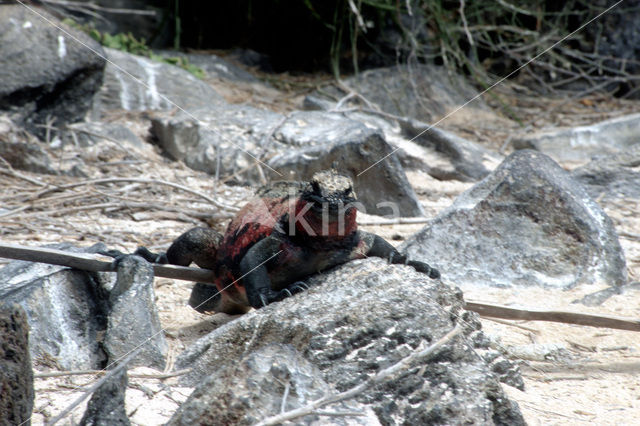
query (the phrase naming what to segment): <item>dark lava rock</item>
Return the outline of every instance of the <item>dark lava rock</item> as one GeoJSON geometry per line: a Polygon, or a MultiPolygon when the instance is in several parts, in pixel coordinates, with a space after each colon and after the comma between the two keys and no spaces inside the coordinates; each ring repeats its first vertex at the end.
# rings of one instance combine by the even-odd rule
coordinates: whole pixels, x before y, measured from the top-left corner
{"type": "Polygon", "coordinates": [[[95,120],[99,120],[107,111],[114,110],[141,111],[148,110],[185,110],[190,112],[198,108],[207,107],[222,101],[222,97],[210,86],[182,68],[113,49],[105,49],[109,61],[105,69],[104,83],[96,95],[92,106],[91,117],[95,120]]]}
{"type": "Polygon", "coordinates": [[[63,141],[66,143],[72,143],[84,147],[95,145],[103,140],[109,140],[125,147],[128,144],[138,147],[144,147],[144,142],[132,131],[123,125],[116,123],[93,121],[87,121],[85,122],[75,123],[66,127],[62,134],[63,141]]]}
{"type": "Polygon", "coordinates": [[[276,137],[296,149],[283,150],[270,159],[268,164],[289,178],[296,180],[310,180],[314,173],[334,167],[340,172],[353,180],[358,201],[363,204],[362,211],[369,214],[382,215],[389,215],[393,217],[423,216],[424,212],[411,186],[397,157],[391,154],[394,149],[386,141],[382,132],[371,129],[356,121],[345,119],[339,115],[321,112],[296,112],[277,130],[276,137]],[[374,167],[365,172],[370,166],[374,167]]]}
{"type": "Polygon", "coordinates": [[[131,365],[148,366],[163,371],[165,364],[165,358],[168,348],[160,322],[155,304],[155,296],[153,288],[153,282],[154,276],[151,264],[138,256],[127,256],[118,261],[117,278],[114,286],[109,292],[109,309],[107,329],[104,340],[104,347],[111,362],[122,358],[142,345],[141,352],[132,360],[131,365]]]}
{"type": "MultiPolygon", "coordinates": [[[[253,358],[263,371],[272,369],[274,364],[267,356],[264,364],[258,364],[259,354],[271,345],[289,344],[321,373],[320,377],[339,393],[361,383],[371,375],[409,355],[422,342],[432,343],[452,329],[457,321],[463,321],[467,334],[480,327],[475,315],[462,310],[463,302],[461,293],[430,279],[407,266],[391,265],[380,259],[365,259],[351,262],[309,280],[310,290],[244,315],[215,330],[195,343],[177,358],[176,369],[191,368],[191,372],[181,378],[185,384],[196,385],[207,377],[194,398],[202,401],[206,391],[210,395],[234,395],[229,399],[215,399],[214,406],[201,417],[205,422],[214,415],[233,412],[237,419],[255,415],[248,406],[253,399],[236,399],[245,393],[239,390],[237,395],[228,389],[229,380],[218,382],[211,375],[238,375],[232,383],[248,383],[249,377],[255,377],[240,360],[253,358]]],[[[481,358],[477,356],[465,338],[459,337],[452,340],[430,358],[419,361],[390,380],[361,394],[354,400],[373,410],[380,424],[525,424],[517,406],[507,398],[495,377],[481,358]]],[[[271,392],[276,401],[264,402],[263,407],[277,407],[276,402],[282,401],[282,385],[272,381],[274,388],[271,392]]],[[[256,398],[253,390],[249,398],[256,398]]],[[[285,360],[292,357],[285,353],[285,360]]]]}
{"type": "MultiPolygon", "coordinates": [[[[0,299],[6,302],[19,304],[25,310],[29,323],[30,330],[29,341],[30,351],[34,364],[68,370],[100,369],[107,358],[102,349],[99,336],[106,329],[106,311],[94,279],[89,273],[60,266],[22,261],[15,261],[0,269],[0,299]]],[[[81,251],[68,245],[58,245],[54,248],[71,251],[81,251]]],[[[87,252],[95,252],[99,247],[92,247],[87,252]]]]}
{"type": "Polygon", "coordinates": [[[56,170],[51,165],[52,162],[48,147],[43,143],[39,142],[36,138],[27,132],[5,115],[0,115],[0,157],[16,169],[37,173],[56,174],[56,170]]]}
{"type": "Polygon", "coordinates": [[[101,46],[94,40],[84,33],[64,25],[55,18],[41,9],[35,8],[36,14],[22,5],[1,5],[0,10],[0,110],[10,111],[17,123],[24,124],[30,132],[43,137],[46,131],[41,125],[48,123],[61,128],[64,124],[81,120],[89,109],[94,95],[102,83],[105,61],[96,52],[104,56],[101,46]],[[60,31],[56,26],[62,27],[66,32],[60,31]]]}
{"type": "Polygon", "coordinates": [[[174,158],[185,162],[189,167],[223,177],[235,176],[243,183],[261,184],[265,176],[275,180],[307,180],[317,171],[334,167],[354,180],[355,190],[367,213],[383,215],[393,214],[388,204],[394,203],[400,216],[423,216],[423,210],[397,158],[392,155],[384,159],[373,170],[357,175],[393,151],[381,133],[353,120],[346,119],[338,114],[319,112],[297,112],[287,116],[251,107],[227,104],[222,106],[194,112],[199,121],[184,115],[156,114],[152,120],[152,132],[157,138],[160,145],[174,158]],[[270,167],[278,171],[280,175],[256,162],[256,158],[260,159],[270,167]]]}
{"type": "MultiPolygon", "coordinates": [[[[365,71],[345,80],[345,84],[352,90],[365,98],[386,112],[397,116],[408,117],[429,123],[433,122],[459,107],[477,95],[477,91],[462,78],[450,74],[445,67],[429,65],[398,65],[393,67],[373,69],[365,71]]],[[[348,94],[341,89],[326,87],[319,92],[313,94],[305,100],[305,105],[311,109],[333,107],[335,102],[348,94]],[[327,93],[333,98],[327,103],[327,93]]],[[[479,98],[465,108],[475,108],[486,109],[486,106],[479,98]]]]}
{"type": "Polygon", "coordinates": [[[626,269],[624,256],[611,220],[589,196],[582,186],[547,156],[533,151],[518,151],[510,156],[490,175],[457,198],[453,205],[441,213],[422,230],[405,242],[399,249],[413,258],[423,260],[428,258],[446,279],[459,285],[476,285],[481,284],[498,286],[533,285],[567,289],[583,284],[607,284],[611,286],[620,286],[626,283],[626,269]]]}
{"type": "Polygon", "coordinates": [[[542,152],[559,162],[566,161],[589,161],[593,156],[622,153],[640,142],[638,135],[640,131],[640,114],[634,114],[615,118],[587,126],[582,126],[569,129],[538,133],[512,141],[515,149],[534,149],[542,152]]]}
{"type": "MultiPolygon", "coordinates": [[[[0,270],[0,301],[18,304],[24,308],[30,326],[29,347],[34,364],[66,370],[102,369],[108,361],[113,361],[141,345],[146,344],[133,361],[134,365],[150,365],[162,369],[164,365],[164,355],[167,349],[155,308],[150,267],[140,259],[125,258],[119,265],[117,281],[112,273],[100,273],[96,274],[60,266],[22,261],[12,262],[0,270]]],[[[66,251],[92,253],[104,250],[104,245],[100,244],[82,250],[67,244],[59,244],[52,248],[66,251]]]]}
{"type": "Polygon", "coordinates": [[[255,158],[264,159],[264,153],[269,149],[285,149],[285,146],[269,137],[274,129],[283,119],[282,115],[248,106],[226,104],[215,108],[195,111],[193,115],[198,118],[184,114],[155,113],[151,119],[151,132],[157,139],[159,145],[174,159],[182,161],[191,168],[222,177],[231,176],[235,173],[241,173],[243,182],[256,183],[260,181],[260,174],[255,165],[255,158]]]}
{"type": "Polygon", "coordinates": [[[80,426],[129,426],[130,422],[126,414],[125,405],[125,394],[128,384],[127,370],[123,369],[112,377],[108,379],[94,392],[80,421],[80,426]]]}
{"type": "Polygon", "coordinates": [[[413,167],[425,171],[431,176],[440,180],[456,180],[466,182],[478,181],[488,175],[502,160],[500,156],[484,148],[480,145],[449,132],[415,120],[404,120],[399,122],[404,136],[428,151],[414,155],[409,152],[404,153],[404,159],[403,163],[408,162],[409,168],[414,163],[419,163],[413,167]]]}
{"type": "MultiPolygon", "coordinates": [[[[218,424],[250,425],[280,412],[284,395],[289,387],[284,410],[291,410],[320,398],[335,390],[324,381],[318,368],[308,361],[292,345],[272,344],[252,352],[235,364],[226,363],[202,381],[172,418],[168,425],[218,424]]],[[[366,417],[354,417],[347,420],[332,417],[331,425],[350,424],[370,425],[377,423],[377,418],[371,409],[355,401],[346,401],[331,408],[337,411],[361,411],[366,417]]],[[[304,425],[310,422],[318,422],[322,417],[315,415],[305,417],[304,425]]]]}
{"type": "Polygon", "coordinates": [[[607,156],[596,157],[589,163],[572,171],[572,176],[583,184],[590,196],[595,199],[613,200],[640,199],[640,143],[618,154],[607,156]]]}
{"type": "Polygon", "coordinates": [[[30,418],[32,413],[34,397],[33,374],[28,344],[29,327],[25,312],[20,306],[7,304],[3,301],[0,306],[0,424],[7,425],[31,425],[30,418]]]}

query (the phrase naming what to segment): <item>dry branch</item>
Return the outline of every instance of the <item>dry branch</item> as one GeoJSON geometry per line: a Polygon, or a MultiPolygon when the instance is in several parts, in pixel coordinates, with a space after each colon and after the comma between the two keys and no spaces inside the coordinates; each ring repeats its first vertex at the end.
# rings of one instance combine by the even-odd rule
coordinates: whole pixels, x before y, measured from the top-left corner
{"type": "Polygon", "coordinates": [[[128,365],[139,352],[140,352],[141,348],[139,348],[132,352],[113,369],[108,371],[101,379],[97,381],[72,403],[55,417],[48,422],[46,426],[52,426],[56,423],[61,420],[88,397],[105,383],[109,379],[117,374],[128,365]]]}
{"type": "Polygon", "coordinates": [[[33,199],[39,198],[51,192],[78,187],[80,186],[122,182],[131,182],[169,186],[193,194],[222,209],[230,211],[238,211],[239,207],[225,205],[198,191],[196,191],[182,185],[167,181],[155,179],[118,177],[120,178],[112,178],[96,179],[64,185],[44,190],[36,194],[33,199]]]}
{"type": "Polygon", "coordinates": [[[71,10],[92,15],[94,14],[90,12],[96,11],[116,14],[139,15],[154,16],[157,14],[155,10],[149,10],[125,8],[113,8],[100,6],[91,2],[64,0],[41,0],[42,3],[54,6],[59,6],[71,10]]]}
{"type": "Polygon", "coordinates": [[[411,217],[405,218],[399,217],[401,218],[387,219],[361,220],[357,221],[358,225],[369,226],[374,226],[378,225],[382,226],[404,224],[421,224],[428,223],[433,219],[416,217],[412,218],[411,217]]]}
{"type": "MultiPolygon", "coordinates": [[[[110,370],[75,370],[71,371],[57,371],[34,373],[34,378],[69,377],[67,376],[84,375],[102,375],[107,374],[110,370]]],[[[173,372],[165,373],[130,373],[127,375],[131,378],[140,378],[163,379],[171,378],[189,373],[192,369],[184,369],[173,372]]]]}
{"type": "MultiPolygon", "coordinates": [[[[72,253],[54,249],[37,247],[31,247],[9,244],[0,244],[0,257],[21,260],[45,263],[69,267],[87,271],[98,272],[102,271],[111,272],[115,271],[113,262],[96,259],[96,255],[81,253],[72,253]]],[[[170,265],[152,264],[155,276],[191,281],[195,281],[207,283],[213,283],[215,276],[212,270],[198,268],[170,265]]]]}
{"type": "Polygon", "coordinates": [[[467,301],[464,309],[476,312],[482,316],[510,319],[558,322],[563,323],[624,330],[635,331],[640,331],[640,320],[632,320],[618,317],[578,313],[577,312],[555,311],[524,309],[519,309],[502,306],[467,301]]]}

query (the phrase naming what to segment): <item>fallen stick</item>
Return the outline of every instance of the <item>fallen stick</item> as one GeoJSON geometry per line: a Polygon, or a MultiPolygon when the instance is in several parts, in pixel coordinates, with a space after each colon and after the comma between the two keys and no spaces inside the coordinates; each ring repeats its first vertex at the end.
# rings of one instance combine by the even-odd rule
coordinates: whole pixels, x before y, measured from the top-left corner
{"type": "MultiPolygon", "coordinates": [[[[640,320],[628,319],[610,316],[578,313],[574,312],[538,310],[532,309],[521,309],[489,304],[467,301],[465,305],[465,309],[476,312],[481,316],[514,320],[545,321],[633,331],[640,331],[640,320]]],[[[102,271],[115,272],[113,262],[96,259],[96,254],[78,253],[73,253],[60,250],[38,247],[29,247],[18,245],[0,243],[0,257],[59,265],[89,271],[97,272],[102,271]]],[[[213,284],[215,280],[215,273],[209,269],[157,264],[152,264],[155,276],[175,279],[213,284]]]]}
{"type": "Polygon", "coordinates": [[[586,314],[574,312],[537,310],[527,309],[519,309],[496,305],[466,301],[465,306],[466,310],[477,312],[480,316],[517,320],[547,321],[588,326],[606,328],[634,331],[640,331],[640,320],[633,320],[617,317],[601,315],[586,314]]]}
{"type": "MultiPolygon", "coordinates": [[[[0,257],[65,266],[77,269],[94,272],[115,272],[114,266],[112,261],[100,260],[96,258],[97,254],[79,253],[73,253],[55,249],[36,247],[30,247],[18,245],[0,243],[0,257]]],[[[215,280],[215,275],[213,271],[206,269],[173,265],[154,264],[152,264],[155,276],[168,278],[207,283],[213,283],[215,280]]]]}
{"type": "Polygon", "coordinates": [[[46,426],[52,426],[62,419],[87,398],[93,394],[98,389],[109,379],[117,374],[128,365],[139,352],[140,352],[141,348],[139,348],[130,353],[127,357],[111,370],[110,370],[100,379],[87,389],[74,401],[56,416],[46,423],[46,426]]]}
{"type": "MultiPolygon", "coordinates": [[[[81,375],[102,375],[106,374],[111,370],[76,370],[72,371],[55,371],[34,373],[34,378],[42,378],[63,377],[81,375]]],[[[165,373],[128,373],[128,378],[142,378],[163,379],[170,378],[186,374],[192,371],[190,369],[184,369],[173,372],[165,373]]]]}

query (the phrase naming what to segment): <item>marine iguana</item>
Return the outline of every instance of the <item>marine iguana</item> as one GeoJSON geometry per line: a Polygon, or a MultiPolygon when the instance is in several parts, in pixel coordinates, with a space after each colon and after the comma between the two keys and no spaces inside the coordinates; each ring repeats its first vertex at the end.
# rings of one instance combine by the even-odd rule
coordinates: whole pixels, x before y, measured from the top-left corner
{"type": "Polygon", "coordinates": [[[153,262],[187,266],[193,262],[201,267],[212,269],[218,278],[214,286],[197,282],[191,293],[189,304],[200,312],[244,313],[252,307],[257,309],[290,296],[307,288],[302,280],[306,277],[352,260],[374,256],[384,258],[392,263],[409,265],[433,278],[439,278],[439,272],[425,263],[408,259],[380,236],[357,229],[355,198],[352,180],[332,170],[315,173],[309,182],[278,182],[261,188],[256,192],[257,197],[247,203],[230,222],[224,235],[212,229],[197,227],[185,232],[172,243],[166,253],[156,254],[141,246],[135,253],[153,262]]]}

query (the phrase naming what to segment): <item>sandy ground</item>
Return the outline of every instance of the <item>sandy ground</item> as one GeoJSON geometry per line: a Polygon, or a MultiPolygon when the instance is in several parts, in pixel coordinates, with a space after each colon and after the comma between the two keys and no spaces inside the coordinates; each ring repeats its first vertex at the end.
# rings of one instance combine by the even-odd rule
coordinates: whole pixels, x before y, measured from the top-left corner
{"type": "MultiPolygon", "coordinates": [[[[38,199],[39,184],[87,181],[91,178],[121,176],[170,181],[239,205],[251,194],[249,188],[230,188],[215,182],[212,178],[166,159],[154,147],[130,148],[105,141],[98,146],[81,151],[70,145],[56,151],[61,169],[80,162],[90,174],[86,179],[46,176],[4,169],[5,182],[0,188],[2,206],[17,213],[0,216],[1,241],[30,245],[65,241],[84,246],[103,241],[111,248],[132,250],[139,245],[165,249],[172,239],[195,224],[202,225],[201,216],[221,213],[196,196],[159,183],[139,184],[85,185],[62,193],[55,198],[38,199]],[[144,199],[149,208],[127,208],[126,201],[144,199]],[[118,202],[123,205],[109,208],[98,207],[105,201],[118,202]]],[[[634,332],[541,322],[519,322],[482,319],[484,329],[496,347],[521,365],[526,387],[524,392],[504,385],[506,392],[518,403],[529,424],[640,424],[640,345],[634,332]]],[[[463,288],[467,300],[521,307],[564,310],[640,319],[639,289],[614,296],[598,307],[586,307],[571,301],[600,288],[592,286],[564,292],[538,289],[463,288]]],[[[223,314],[208,316],[197,313],[186,305],[191,283],[158,278],[155,282],[158,309],[170,348],[168,372],[176,355],[193,341],[233,318],[223,314]]],[[[161,373],[145,368],[130,370],[130,382],[127,394],[127,411],[135,425],[163,424],[193,389],[178,386],[176,378],[160,379],[152,376],[161,373]]],[[[546,114],[546,105],[560,105],[562,101],[523,96],[512,99],[513,91],[504,87],[503,92],[516,108],[519,101],[524,119],[534,127],[583,124],[626,113],[636,105],[629,102],[595,98],[596,103],[576,100],[567,104],[557,114],[546,114]]],[[[95,375],[35,379],[36,395],[33,424],[41,424],[61,411],[98,379],[95,375]]],[[[620,240],[626,254],[630,282],[640,279],[640,216],[637,201],[602,204],[619,231],[627,236],[620,240]]],[[[496,150],[508,147],[508,138],[522,128],[500,116],[493,123],[484,116],[481,123],[460,113],[446,127],[496,150]]],[[[438,181],[420,172],[407,173],[430,218],[453,202],[470,184],[438,181]]],[[[284,111],[297,104],[311,84],[307,82],[304,90],[285,92],[257,87],[226,87],[223,92],[231,100],[252,103],[284,111]]],[[[365,226],[397,244],[424,225],[365,226]]],[[[137,116],[124,113],[112,119],[131,127],[145,138],[146,129],[137,116]]],[[[83,403],[61,424],[77,423],[84,409],[83,403]]],[[[223,227],[225,223],[221,218],[206,221],[211,226],[223,227]]],[[[49,370],[40,360],[35,360],[36,372],[49,370]]]]}

